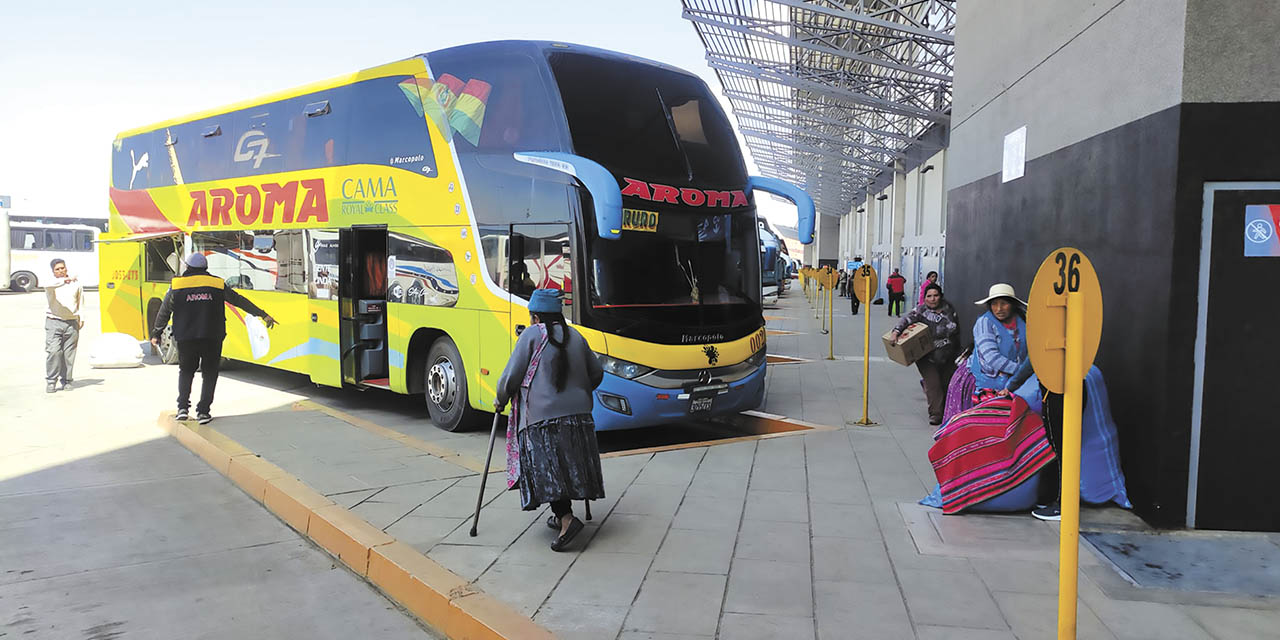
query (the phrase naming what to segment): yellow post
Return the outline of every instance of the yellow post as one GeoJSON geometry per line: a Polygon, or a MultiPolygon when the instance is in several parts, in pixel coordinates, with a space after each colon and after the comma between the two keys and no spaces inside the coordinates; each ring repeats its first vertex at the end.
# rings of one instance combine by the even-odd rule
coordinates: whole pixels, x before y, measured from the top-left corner
{"type": "Polygon", "coordinates": [[[866,295],[865,299],[867,303],[863,306],[864,324],[863,372],[863,387],[864,395],[862,420],[857,424],[864,425],[869,425],[873,424],[869,419],[868,411],[869,407],[869,356],[871,307],[869,303],[871,299],[871,279],[866,277],[866,295]]]}
{"type": "Polygon", "coordinates": [[[1080,468],[1081,430],[1083,387],[1084,311],[1084,293],[1070,291],[1067,295],[1067,309],[1064,396],[1063,401],[1063,458],[1061,468],[1061,497],[1058,640],[1076,639],[1080,468]]]}
{"type": "Polygon", "coordinates": [[[828,360],[834,360],[833,342],[834,338],[834,331],[833,296],[829,298],[828,307],[828,324],[829,346],[829,351],[828,360]]]}

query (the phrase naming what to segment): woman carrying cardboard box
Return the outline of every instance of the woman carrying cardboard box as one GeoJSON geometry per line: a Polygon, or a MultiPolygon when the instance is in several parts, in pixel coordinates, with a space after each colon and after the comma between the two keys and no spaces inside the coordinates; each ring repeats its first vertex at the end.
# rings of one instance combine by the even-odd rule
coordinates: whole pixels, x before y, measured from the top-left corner
{"type": "Polygon", "coordinates": [[[928,406],[930,425],[939,425],[942,421],[947,386],[956,368],[955,359],[959,350],[957,313],[954,307],[944,299],[941,287],[935,283],[930,283],[925,286],[924,302],[913,309],[900,319],[891,333],[891,337],[896,341],[902,332],[913,323],[924,323],[929,327],[933,338],[933,350],[916,361],[917,368],[923,380],[928,406]]]}

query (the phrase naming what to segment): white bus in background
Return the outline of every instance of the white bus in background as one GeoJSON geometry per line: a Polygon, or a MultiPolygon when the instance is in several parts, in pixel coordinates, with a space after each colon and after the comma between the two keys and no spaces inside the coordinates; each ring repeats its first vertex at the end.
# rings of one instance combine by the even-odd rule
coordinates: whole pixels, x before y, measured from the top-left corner
{"type": "Polygon", "coordinates": [[[97,287],[99,282],[99,271],[97,248],[99,229],[91,226],[74,224],[55,224],[11,221],[9,227],[10,289],[17,291],[30,291],[35,288],[44,286],[54,278],[49,263],[55,258],[60,258],[66,262],[70,274],[78,279],[83,287],[97,287]]]}

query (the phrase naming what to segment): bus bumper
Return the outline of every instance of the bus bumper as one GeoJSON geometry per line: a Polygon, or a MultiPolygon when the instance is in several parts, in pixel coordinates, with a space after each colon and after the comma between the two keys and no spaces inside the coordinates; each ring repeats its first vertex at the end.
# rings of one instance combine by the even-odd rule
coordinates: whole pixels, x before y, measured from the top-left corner
{"type": "MultiPolygon", "coordinates": [[[[728,390],[714,397],[711,410],[690,414],[690,399],[679,399],[680,389],[661,389],[606,373],[603,382],[594,392],[595,403],[592,414],[597,431],[640,428],[681,421],[698,420],[734,414],[754,409],[762,404],[764,396],[765,365],[761,364],[756,371],[744,378],[729,384],[728,390]],[[606,396],[625,397],[630,414],[606,406],[606,396]]],[[[617,400],[611,400],[610,404],[617,405],[617,400]]]]}

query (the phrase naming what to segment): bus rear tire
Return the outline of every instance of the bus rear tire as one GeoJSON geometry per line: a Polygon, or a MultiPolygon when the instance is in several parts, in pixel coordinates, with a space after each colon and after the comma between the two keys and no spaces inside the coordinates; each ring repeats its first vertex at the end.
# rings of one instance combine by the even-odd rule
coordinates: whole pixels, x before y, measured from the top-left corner
{"type": "Polygon", "coordinates": [[[439,428],[451,432],[466,430],[476,423],[478,412],[469,406],[467,378],[460,353],[451,339],[445,336],[435,340],[429,350],[424,365],[423,383],[425,400],[431,419],[439,428]]]}
{"type": "Polygon", "coordinates": [[[10,289],[16,292],[29,292],[34,289],[38,281],[34,274],[26,271],[19,271],[11,275],[10,289]]]}

